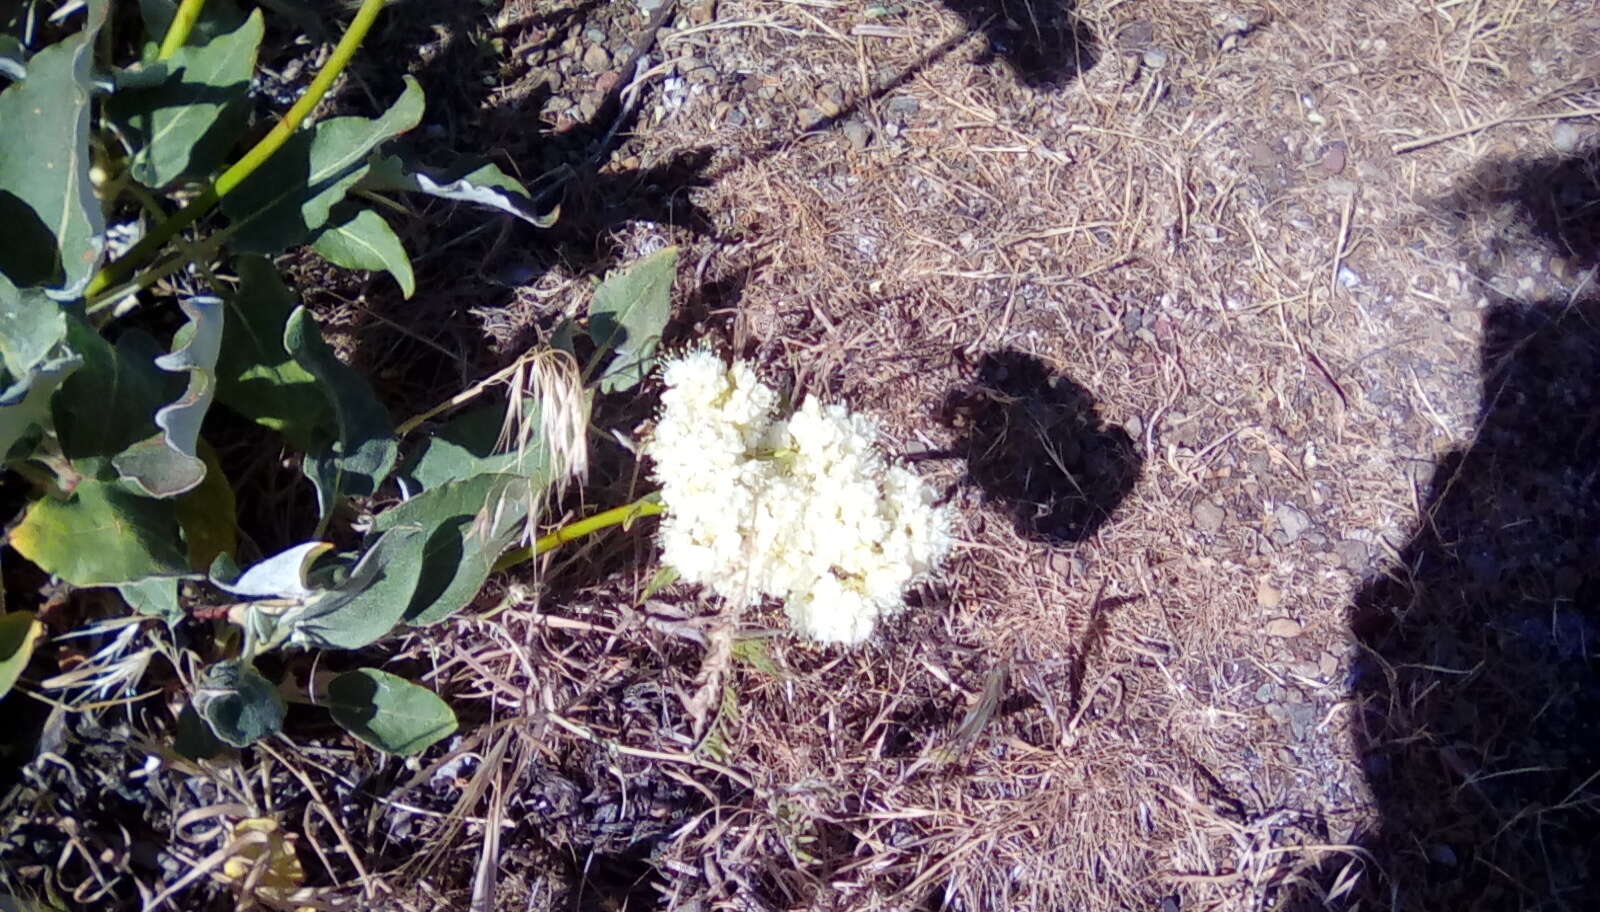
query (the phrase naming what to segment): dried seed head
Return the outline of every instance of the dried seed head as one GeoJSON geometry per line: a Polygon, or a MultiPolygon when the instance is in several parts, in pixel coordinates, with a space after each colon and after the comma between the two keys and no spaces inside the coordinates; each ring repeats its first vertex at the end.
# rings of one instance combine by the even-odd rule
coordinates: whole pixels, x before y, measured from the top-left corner
{"type": "Polygon", "coordinates": [[[519,463],[526,458],[527,445],[537,440],[548,454],[553,493],[559,497],[571,481],[586,479],[588,466],[587,431],[589,420],[589,399],[583,388],[580,368],[572,354],[557,349],[543,348],[528,352],[515,363],[507,378],[509,390],[507,406],[498,444],[501,449],[517,451],[519,463]],[[537,403],[537,410],[528,408],[530,397],[537,403]]]}

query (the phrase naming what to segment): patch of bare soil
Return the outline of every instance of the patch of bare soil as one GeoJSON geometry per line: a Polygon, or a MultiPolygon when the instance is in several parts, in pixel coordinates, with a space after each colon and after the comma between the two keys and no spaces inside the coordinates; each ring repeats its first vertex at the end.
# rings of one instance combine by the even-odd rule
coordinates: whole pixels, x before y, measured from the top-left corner
{"type": "MultiPolygon", "coordinates": [[[[46,764],[29,800],[95,822],[67,869],[130,903],[163,865],[200,862],[226,841],[195,808],[266,803],[297,836],[310,881],[330,901],[409,908],[800,909],[1580,909],[1596,887],[1600,510],[1592,452],[1599,420],[1600,18],[1587,0],[1301,3],[683,0],[656,23],[653,5],[516,1],[494,10],[394,8],[386,41],[424,50],[408,65],[430,89],[423,151],[477,146],[564,207],[551,234],[440,208],[414,224],[420,294],[402,304],[384,279],[301,282],[397,400],[424,406],[495,368],[584,305],[591,275],[669,242],[684,246],[676,338],[708,337],[792,390],[862,408],[959,509],[961,545],[948,573],[868,647],[826,650],[790,637],[777,607],[736,614],[684,586],[655,591],[648,536],[618,536],[559,555],[535,576],[497,582],[473,616],[389,650],[463,713],[463,735],[411,769],[309,728],[208,772],[171,765],[139,785],[72,787],[46,764]],[[122,788],[157,810],[78,811],[122,788]]],[[[603,439],[588,503],[614,503],[639,477],[625,446],[603,439]]],[[[62,839],[36,826],[20,837],[35,868],[61,852],[62,839]]],[[[643,415],[602,401],[596,422],[626,435],[643,415]]],[[[377,65],[358,75],[378,98],[402,71],[377,65]]]]}

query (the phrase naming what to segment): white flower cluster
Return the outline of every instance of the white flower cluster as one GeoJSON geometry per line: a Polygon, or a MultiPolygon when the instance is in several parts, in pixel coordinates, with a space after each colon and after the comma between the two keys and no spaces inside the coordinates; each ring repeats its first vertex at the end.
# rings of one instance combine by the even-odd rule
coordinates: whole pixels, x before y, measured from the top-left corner
{"type": "Polygon", "coordinates": [[[951,551],[949,511],[934,504],[935,494],[916,474],[886,461],[877,448],[872,422],[837,405],[823,406],[811,398],[787,420],[775,416],[779,396],[740,361],[729,367],[713,351],[694,350],[666,364],[661,414],[644,451],[652,460],[666,510],[659,531],[665,559],[685,580],[705,585],[724,598],[745,605],[767,595],[783,600],[793,624],[814,638],[827,642],[860,643],[871,634],[879,618],[902,608],[906,586],[930,575],[951,551]]]}

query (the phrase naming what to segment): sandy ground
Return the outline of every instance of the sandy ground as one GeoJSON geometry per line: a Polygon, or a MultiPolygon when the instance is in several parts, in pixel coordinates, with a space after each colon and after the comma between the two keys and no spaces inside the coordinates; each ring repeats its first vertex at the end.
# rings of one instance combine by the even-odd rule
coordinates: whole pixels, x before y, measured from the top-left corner
{"type": "MultiPolygon", "coordinates": [[[[1272,908],[1354,892],[1383,897],[1376,868],[1398,868],[1399,904],[1420,909],[1485,888],[1493,908],[1571,901],[1537,872],[1493,868],[1459,821],[1384,837],[1383,801],[1362,763],[1385,740],[1383,699],[1362,681],[1386,663],[1382,645],[1351,628],[1363,582],[1394,575],[1433,490],[1436,463],[1476,439],[1486,322],[1500,310],[1561,306],[1588,294],[1594,248],[1520,225],[1518,176],[1594,149],[1598,19],[1591,3],[1215,4],[1112,2],[1057,6],[728,1],[694,8],[659,39],[671,61],[638,126],[642,164],[705,149],[704,186],[683,192],[712,223],[693,240],[736,347],[806,391],[870,410],[962,505],[964,546],[944,588],[872,649],[836,655],[781,641],[771,648],[778,675],[741,670],[731,753],[767,795],[766,813],[800,815],[826,847],[804,877],[745,887],[782,906],[997,909],[1272,908]],[[974,736],[954,733],[985,700],[999,705],[974,736]]],[[[1472,757],[1431,775],[1446,805],[1461,782],[1507,769],[1486,745],[1455,744],[1472,757]]],[[[679,846],[740,865],[740,826],[679,846]]],[[[1592,224],[1595,189],[1579,180],[1580,201],[1561,212],[1592,224]]],[[[1443,740],[1425,715],[1403,737],[1443,740]]]]}

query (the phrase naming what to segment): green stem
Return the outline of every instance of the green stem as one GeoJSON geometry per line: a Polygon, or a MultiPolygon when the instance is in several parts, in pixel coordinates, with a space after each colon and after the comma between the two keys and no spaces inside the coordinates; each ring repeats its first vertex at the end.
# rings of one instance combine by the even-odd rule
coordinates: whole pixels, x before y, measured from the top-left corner
{"type": "Polygon", "coordinates": [[[165,34],[157,55],[157,60],[166,60],[178,51],[187,41],[204,5],[204,0],[182,0],[165,34]]]}
{"type": "Polygon", "coordinates": [[[90,282],[86,294],[91,299],[120,281],[159,250],[176,234],[200,218],[253,173],[287,142],[321,101],[336,79],[341,75],[385,4],[387,0],[363,0],[349,28],[305,93],[274,128],[212,184],[185,206],[158,225],[122,257],[102,268],[90,282]]]}
{"type": "Polygon", "coordinates": [[[494,571],[501,571],[522,563],[553,550],[568,542],[616,525],[626,525],[637,519],[662,514],[665,510],[657,493],[652,493],[636,501],[569,524],[541,537],[531,546],[507,552],[493,566],[494,571]]]}

